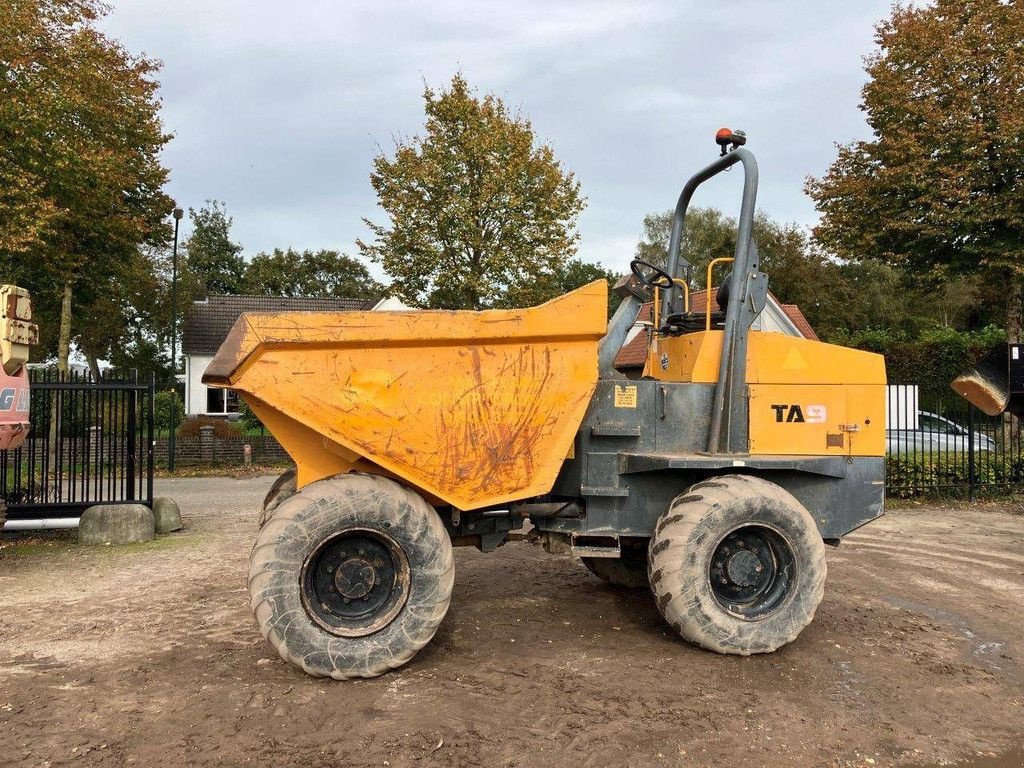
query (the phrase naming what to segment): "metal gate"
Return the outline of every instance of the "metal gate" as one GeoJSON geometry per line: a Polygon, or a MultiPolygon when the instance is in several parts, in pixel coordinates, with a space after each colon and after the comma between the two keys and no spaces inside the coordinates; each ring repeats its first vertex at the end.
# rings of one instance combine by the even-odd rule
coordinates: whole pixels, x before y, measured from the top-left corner
{"type": "Polygon", "coordinates": [[[909,497],[936,494],[967,497],[972,500],[980,493],[992,495],[1017,493],[1024,489],[1024,437],[1019,420],[1010,414],[987,416],[965,400],[951,393],[929,391],[927,387],[914,384],[891,384],[888,388],[887,419],[887,490],[890,496],[909,497]]]}
{"type": "Polygon", "coordinates": [[[124,378],[101,378],[98,382],[79,374],[60,376],[51,371],[32,371],[30,378],[30,409],[31,432],[21,448],[0,452],[0,488],[7,505],[7,520],[29,520],[53,517],[76,517],[93,504],[141,503],[152,506],[153,495],[154,377],[143,383],[135,372],[124,378]]]}

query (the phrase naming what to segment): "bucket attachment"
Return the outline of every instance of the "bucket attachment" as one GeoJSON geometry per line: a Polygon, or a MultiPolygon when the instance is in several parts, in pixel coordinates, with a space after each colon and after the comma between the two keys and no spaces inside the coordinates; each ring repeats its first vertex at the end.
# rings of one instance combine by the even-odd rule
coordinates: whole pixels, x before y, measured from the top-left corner
{"type": "Polygon", "coordinates": [[[1020,418],[1024,417],[1024,344],[1009,344],[997,348],[977,363],[975,367],[957,377],[951,384],[952,389],[989,416],[995,416],[1007,411],[1020,418]]]}
{"type": "Polygon", "coordinates": [[[235,388],[296,462],[299,487],[324,477],[355,470],[392,476],[427,497],[466,511],[548,493],[570,450],[598,379],[598,345],[607,328],[607,283],[599,280],[537,307],[525,309],[465,311],[247,313],[240,317],[203,376],[206,385],[235,388]]]}

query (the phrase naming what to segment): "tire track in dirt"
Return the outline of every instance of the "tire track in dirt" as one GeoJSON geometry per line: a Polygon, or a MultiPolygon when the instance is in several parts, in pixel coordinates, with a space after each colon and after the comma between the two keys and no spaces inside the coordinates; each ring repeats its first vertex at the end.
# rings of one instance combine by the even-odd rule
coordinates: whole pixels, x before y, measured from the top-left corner
{"type": "Polygon", "coordinates": [[[936,507],[895,512],[828,552],[829,580],[816,620],[794,643],[771,655],[741,659],[706,653],[681,642],[663,623],[647,592],[609,588],[570,558],[549,556],[525,544],[508,545],[492,555],[459,550],[452,608],[433,641],[407,667],[378,679],[340,684],[311,679],[280,660],[259,636],[249,613],[245,588],[246,561],[256,528],[256,509],[273,477],[256,481],[178,481],[158,491],[177,496],[190,526],[177,548],[108,552],[63,547],[0,560],[1,585],[13,598],[0,617],[0,765],[193,766],[389,766],[393,768],[617,766],[850,765],[939,762],[983,750],[999,752],[1024,730],[1024,708],[1020,700],[1024,596],[1010,589],[993,598],[992,580],[1014,582],[1024,544],[1024,518],[997,511],[936,507]],[[70,567],[83,576],[75,582],[53,578],[70,567]]]}

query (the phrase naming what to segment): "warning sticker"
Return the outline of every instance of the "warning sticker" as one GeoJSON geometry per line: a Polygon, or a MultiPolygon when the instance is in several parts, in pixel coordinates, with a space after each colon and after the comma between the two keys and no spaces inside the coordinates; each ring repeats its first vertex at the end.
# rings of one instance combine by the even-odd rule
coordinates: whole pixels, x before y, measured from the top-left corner
{"type": "Polygon", "coordinates": [[[615,385],[614,392],[614,406],[617,408],[637,408],[637,386],[633,385],[615,385]]]}

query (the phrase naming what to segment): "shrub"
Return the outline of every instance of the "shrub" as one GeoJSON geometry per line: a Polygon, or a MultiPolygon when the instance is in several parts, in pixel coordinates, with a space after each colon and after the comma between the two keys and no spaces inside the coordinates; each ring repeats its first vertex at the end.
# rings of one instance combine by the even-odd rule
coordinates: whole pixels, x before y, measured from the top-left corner
{"type": "Polygon", "coordinates": [[[185,417],[183,404],[176,391],[172,390],[157,392],[154,399],[154,417],[156,429],[160,430],[167,429],[177,429],[185,417]]]}
{"type": "MultiPolygon", "coordinates": [[[[930,455],[919,455],[893,454],[886,457],[886,483],[888,495],[900,498],[948,493],[966,492],[971,484],[968,456],[965,452],[943,452],[930,455]]],[[[975,488],[1003,485],[1024,485],[1024,459],[986,452],[979,452],[975,454],[974,481],[975,488]]]]}
{"type": "Polygon", "coordinates": [[[224,438],[239,437],[242,433],[237,425],[225,419],[206,416],[194,416],[186,418],[178,430],[178,436],[184,438],[197,438],[201,436],[200,428],[209,425],[214,426],[214,436],[224,438]]]}
{"type": "Polygon", "coordinates": [[[831,341],[885,355],[889,383],[918,384],[925,394],[948,394],[951,381],[991,351],[995,346],[1006,342],[1005,331],[990,325],[977,331],[959,331],[945,327],[934,328],[923,331],[917,339],[909,339],[888,330],[865,330],[852,334],[838,335],[831,341]]]}
{"type": "Polygon", "coordinates": [[[240,422],[244,429],[250,431],[256,431],[265,427],[256,415],[248,405],[243,401],[240,407],[240,422]]]}

